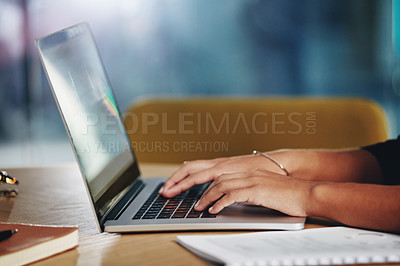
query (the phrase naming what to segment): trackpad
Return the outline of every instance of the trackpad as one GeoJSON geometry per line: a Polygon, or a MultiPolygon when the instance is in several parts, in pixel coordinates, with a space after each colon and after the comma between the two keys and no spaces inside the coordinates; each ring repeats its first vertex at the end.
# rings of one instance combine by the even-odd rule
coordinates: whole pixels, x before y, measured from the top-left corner
{"type": "Polygon", "coordinates": [[[274,216],[286,216],[286,215],[278,211],[268,208],[262,206],[254,205],[246,203],[235,203],[231,205],[230,205],[220,212],[220,215],[222,215],[226,217],[253,217],[274,216]]]}

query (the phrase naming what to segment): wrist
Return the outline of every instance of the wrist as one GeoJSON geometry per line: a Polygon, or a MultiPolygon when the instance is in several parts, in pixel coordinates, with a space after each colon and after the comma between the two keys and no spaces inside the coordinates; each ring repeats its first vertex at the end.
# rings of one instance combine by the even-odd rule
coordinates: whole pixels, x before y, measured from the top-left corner
{"type": "Polygon", "coordinates": [[[276,159],[265,153],[264,153],[254,150],[253,153],[254,156],[259,156],[263,157],[271,162],[276,166],[279,167],[281,172],[287,176],[289,176],[289,173],[287,169],[278,161],[276,159]]]}
{"type": "Polygon", "coordinates": [[[298,168],[298,164],[296,159],[297,153],[297,151],[293,150],[279,150],[266,153],[274,158],[283,165],[289,174],[289,175],[293,177],[297,177],[298,168]]]}
{"type": "Polygon", "coordinates": [[[305,199],[304,205],[304,209],[307,217],[313,217],[318,216],[319,194],[318,196],[319,190],[319,186],[320,186],[322,182],[316,181],[305,181],[308,182],[308,186],[305,192],[304,201],[305,199]]]}

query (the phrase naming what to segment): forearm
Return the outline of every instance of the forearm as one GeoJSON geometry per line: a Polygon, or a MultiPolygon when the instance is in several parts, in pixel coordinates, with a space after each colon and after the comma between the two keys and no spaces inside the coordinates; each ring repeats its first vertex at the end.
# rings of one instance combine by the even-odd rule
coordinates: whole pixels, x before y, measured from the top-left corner
{"type": "Polygon", "coordinates": [[[270,153],[269,154],[283,164],[289,172],[291,176],[307,180],[313,180],[337,182],[346,182],[369,183],[382,184],[382,174],[378,163],[372,154],[364,150],[354,149],[356,150],[283,150],[270,153]]]}
{"type": "Polygon", "coordinates": [[[320,182],[316,182],[310,191],[306,209],[307,216],[311,216],[322,217],[338,221],[351,226],[375,229],[385,231],[400,232],[400,186],[388,186],[368,184],[346,183],[320,182]]]}

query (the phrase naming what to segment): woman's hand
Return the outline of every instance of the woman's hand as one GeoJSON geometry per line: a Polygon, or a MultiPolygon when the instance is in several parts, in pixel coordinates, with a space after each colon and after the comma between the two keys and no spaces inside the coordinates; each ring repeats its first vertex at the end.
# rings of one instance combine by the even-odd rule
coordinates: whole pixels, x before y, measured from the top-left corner
{"type": "Polygon", "coordinates": [[[211,205],[209,212],[213,214],[220,212],[224,208],[236,202],[246,202],[252,204],[263,206],[274,209],[293,216],[307,216],[308,212],[307,207],[311,190],[315,182],[303,180],[271,172],[267,170],[256,169],[248,172],[239,172],[219,175],[204,193],[195,207],[196,211],[201,211],[211,205]]]}
{"type": "MultiPolygon", "coordinates": [[[[352,150],[283,150],[267,153],[273,158],[283,165],[288,171],[291,176],[299,179],[329,182],[343,182],[374,183],[379,184],[383,182],[382,174],[378,163],[372,154],[367,151],[358,149],[352,150]]],[[[264,169],[281,174],[285,174],[277,165],[263,156],[253,155],[245,155],[243,156],[221,158],[210,160],[199,160],[185,163],[169,178],[161,189],[159,193],[166,197],[172,197],[189,188],[196,184],[200,184],[215,180],[219,176],[223,174],[238,172],[247,172],[256,169],[264,169]]]]}
{"type": "Polygon", "coordinates": [[[322,217],[353,226],[387,231],[400,232],[400,222],[399,218],[400,206],[400,186],[373,185],[383,183],[383,176],[379,165],[375,157],[366,150],[355,149],[353,150],[284,150],[268,154],[285,166],[291,176],[285,176],[282,170],[274,163],[262,156],[248,155],[210,160],[201,160],[185,163],[167,180],[160,192],[164,197],[172,197],[194,185],[214,181],[203,195],[195,209],[202,210],[211,205],[210,213],[218,213],[224,208],[236,202],[246,202],[271,208],[295,216],[311,216],[322,217]]]}
{"type": "Polygon", "coordinates": [[[220,158],[209,160],[198,160],[184,163],[180,167],[166,182],[159,192],[162,195],[166,197],[173,197],[195,185],[204,183],[215,180],[218,177],[223,174],[242,172],[247,172],[259,168],[267,169],[274,172],[285,174],[278,166],[262,156],[254,155],[243,155],[234,157],[220,158]]]}

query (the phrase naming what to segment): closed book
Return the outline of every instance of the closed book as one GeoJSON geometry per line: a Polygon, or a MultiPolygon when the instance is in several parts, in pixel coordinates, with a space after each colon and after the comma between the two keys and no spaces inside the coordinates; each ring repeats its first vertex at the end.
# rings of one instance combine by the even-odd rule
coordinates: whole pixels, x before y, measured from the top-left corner
{"type": "Polygon", "coordinates": [[[18,231],[8,238],[0,242],[0,265],[21,265],[31,263],[54,255],[76,247],[78,244],[78,227],[54,226],[33,225],[27,224],[20,224],[0,223],[0,231],[3,231],[17,229],[18,231]]]}

